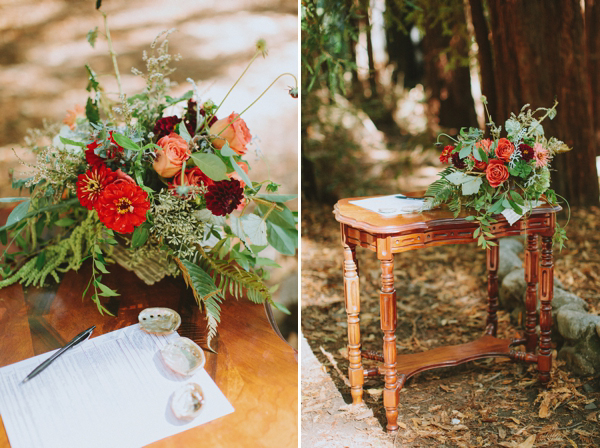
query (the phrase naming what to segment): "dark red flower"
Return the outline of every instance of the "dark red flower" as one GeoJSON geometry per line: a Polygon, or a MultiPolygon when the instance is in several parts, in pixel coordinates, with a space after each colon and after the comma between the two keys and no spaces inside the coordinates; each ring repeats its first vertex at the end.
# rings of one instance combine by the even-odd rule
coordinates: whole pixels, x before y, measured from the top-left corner
{"type": "Polygon", "coordinates": [[[78,176],[78,180],[76,184],[77,190],[77,196],[81,205],[91,210],[97,206],[97,203],[105,188],[117,179],[117,175],[103,164],[92,167],[85,173],[78,176]]]}
{"type": "Polygon", "coordinates": [[[439,159],[443,163],[448,163],[451,156],[452,152],[455,148],[451,145],[446,145],[448,146],[445,146],[439,159]]]}
{"type": "Polygon", "coordinates": [[[85,151],[85,157],[88,164],[93,167],[96,166],[103,165],[106,160],[95,154],[94,150],[101,145],[96,141],[95,141],[87,145],[87,149],[85,151]]]}
{"type": "Polygon", "coordinates": [[[118,181],[107,186],[104,190],[100,198],[96,209],[100,220],[107,227],[119,233],[130,233],[134,231],[134,228],[146,221],[146,214],[150,207],[150,203],[147,198],[147,193],[140,188],[137,184],[125,181],[118,181]]]}
{"type": "Polygon", "coordinates": [[[157,140],[169,134],[174,131],[176,125],[181,122],[181,118],[174,116],[167,116],[169,117],[164,117],[158,120],[155,125],[153,131],[157,140]]]}
{"type": "Polygon", "coordinates": [[[243,189],[240,182],[236,179],[219,181],[208,187],[208,190],[205,196],[207,207],[214,215],[220,216],[224,216],[230,213],[237,208],[244,198],[243,189]]]}
{"type": "MultiPolygon", "coordinates": [[[[196,101],[189,99],[187,109],[184,121],[190,135],[194,136],[196,131],[197,121],[196,113],[197,105],[196,101]]],[[[206,123],[206,128],[208,128],[217,121],[217,117],[213,115],[207,124],[206,123]]],[[[203,107],[200,110],[200,115],[204,117],[206,116],[206,112],[203,107]]]]}
{"type": "Polygon", "coordinates": [[[460,169],[464,169],[466,166],[466,164],[464,160],[460,158],[459,154],[460,153],[456,152],[452,154],[451,159],[452,159],[452,163],[456,168],[460,169]]]}
{"type": "Polygon", "coordinates": [[[518,149],[520,150],[522,159],[527,162],[533,159],[534,155],[534,151],[532,147],[524,143],[519,145],[518,149]]]}

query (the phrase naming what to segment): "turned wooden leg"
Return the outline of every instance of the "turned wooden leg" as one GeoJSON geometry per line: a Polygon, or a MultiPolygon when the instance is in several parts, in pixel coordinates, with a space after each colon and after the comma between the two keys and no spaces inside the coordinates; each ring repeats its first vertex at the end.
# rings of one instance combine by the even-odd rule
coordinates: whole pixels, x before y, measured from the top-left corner
{"type": "Polygon", "coordinates": [[[539,262],[538,257],[538,234],[528,234],[525,253],[525,280],[527,284],[526,297],[526,312],[525,327],[526,353],[534,353],[537,345],[537,335],[536,331],[537,319],[537,290],[539,262]]]}
{"type": "Polygon", "coordinates": [[[498,320],[497,316],[498,304],[498,275],[497,275],[499,260],[499,247],[497,246],[489,246],[486,251],[488,278],[488,311],[486,323],[486,333],[493,336],[497,335],[498,320]]]}
{"type": "Polygon", "coordinates": [[[542,244],[540,270],[540,299],[541,303],[540,318],[540,336],[538,356],[538,368],[540,381],[545,384],[550,380],[550,374],[552,359],[551,334],[552,320],[552,309],[551,302],[553,295],[553,267],[552,240],[552,236],[542,236],[542,244]]]}
{"type": "Polygon", "coordinates": [[[348,375],[351,386],[351,395],[355,404],[362,402],[364,377],[361,356],[361,351],[359,317],[360,311],[359,288],[359,280],[356,261],[355,246],[344,245],[344,292],[347,315],[348,329],[348,347],[349,369],[348,375]]]}
{"type": "Polygon", "coordinates": [[[391,258],[381,260],[382,276],[381,275],[382,285],[380,299],[381,327],[384,333],[383,340],[383,351],[385,375],[385,388],[383,392],[383,396],[384,406],[386,410],[387,423],[386,427],[388,431],[393,432],[398,430],[397,418],[398,416],[398,389],[396,365],[396,336],[395,334],[397,319],[396,313],[397,309],[393,273],[393,255],[390,255],[391,258]]]}

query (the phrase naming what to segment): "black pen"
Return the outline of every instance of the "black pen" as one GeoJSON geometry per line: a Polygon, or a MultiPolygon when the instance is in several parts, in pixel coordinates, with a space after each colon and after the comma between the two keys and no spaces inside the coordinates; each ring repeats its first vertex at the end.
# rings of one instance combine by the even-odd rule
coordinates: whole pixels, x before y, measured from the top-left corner
{"type": "Polygon", "coordinates": [[[422,200],[425,198],[421,197],[408,197],[404,195],[400,194],[399,195],[395,195],[395,197],[400,199],[417,200],[422,200]]]}
{"type": "Polygon", "coordinates": [[[85,330],[79,334],[49,358],[43,362],[30,373],[21,383],[25,383],[38,374],[52,363],[56,358],[69,349],[82,342],[88,339],[92,333],[95,328],[95,325],[85,330]]]}

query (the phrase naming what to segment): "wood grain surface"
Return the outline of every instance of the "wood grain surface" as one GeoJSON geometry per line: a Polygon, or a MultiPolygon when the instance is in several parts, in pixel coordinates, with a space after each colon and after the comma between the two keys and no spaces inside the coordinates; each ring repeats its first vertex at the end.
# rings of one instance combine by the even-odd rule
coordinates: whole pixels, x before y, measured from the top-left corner
{"type": "MultiPolygon", "coordinates": [[[[234,413],[174,436],[152,443],[152,447],[210,446],[215,447],[296,447],[298,442],[298,370],[297,353],[277,335],[268,318],[266,307],[243,300],[227,299],[223,305],[217,340],[212,344],[218,354],[207,353],[206,370],[235,408],[234,413]]],[[[144,307],[165,306],[176,310],[183,316],[179,333],[204,345],[205,333],[204,321],[191,293],[181,279],[166,278],[152,286],[147,286],[133,274],[115,265],[108,267],[112,274],[104,276],[105,284],[118,290],[121,296],[107,299],[106,306],[116,317],[101,316],[89,298],[81,298],[91,272],[91,266],[87,262],[78,272],[66,272],[60,284],[42,288],[24,288],[17,284],[0,290],[0,367],[61,347],[85,328],[95,325],[94,337],[138,322],[137,315],[144,307]]],[[[10,446],[3,424],[0,427],[0,448],[6,448],[10,446]]],[[[0,210],[0,222],[5,222],[7,210],[0,210]]]]}

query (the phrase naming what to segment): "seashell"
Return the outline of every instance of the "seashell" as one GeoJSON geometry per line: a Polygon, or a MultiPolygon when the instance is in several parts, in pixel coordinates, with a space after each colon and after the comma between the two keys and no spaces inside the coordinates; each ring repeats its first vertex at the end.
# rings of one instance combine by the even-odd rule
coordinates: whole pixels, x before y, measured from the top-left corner
{"type": "Polygon", "coordinates": [[[177,373],[184,375],[189,375],[198,369],[204,366],[205,362],[205,356],[203,350],[189,338],[183,337],[178,337],[172,341],[160,350],[163,360],[168,367],[177,373]]]}
{"type": "Polygon", "coordinates": [[[175,311],[168,308],[155,307],[153,308],[147,308],[141,311],[138,316],[138,319],[141,329],[150,334],[163,335],[171,334],[180,327],[181,321],[180,315],[175,311]]]}
{"type": "Polygon", "coordinates": [[[203,392],[200,386],[195,383],[188,383],[178,389],[173,393],[171,403],[171,408],[175,416],[180,419],[193,419],[199,415],[202,409],[205,400],[203,392]]]}

